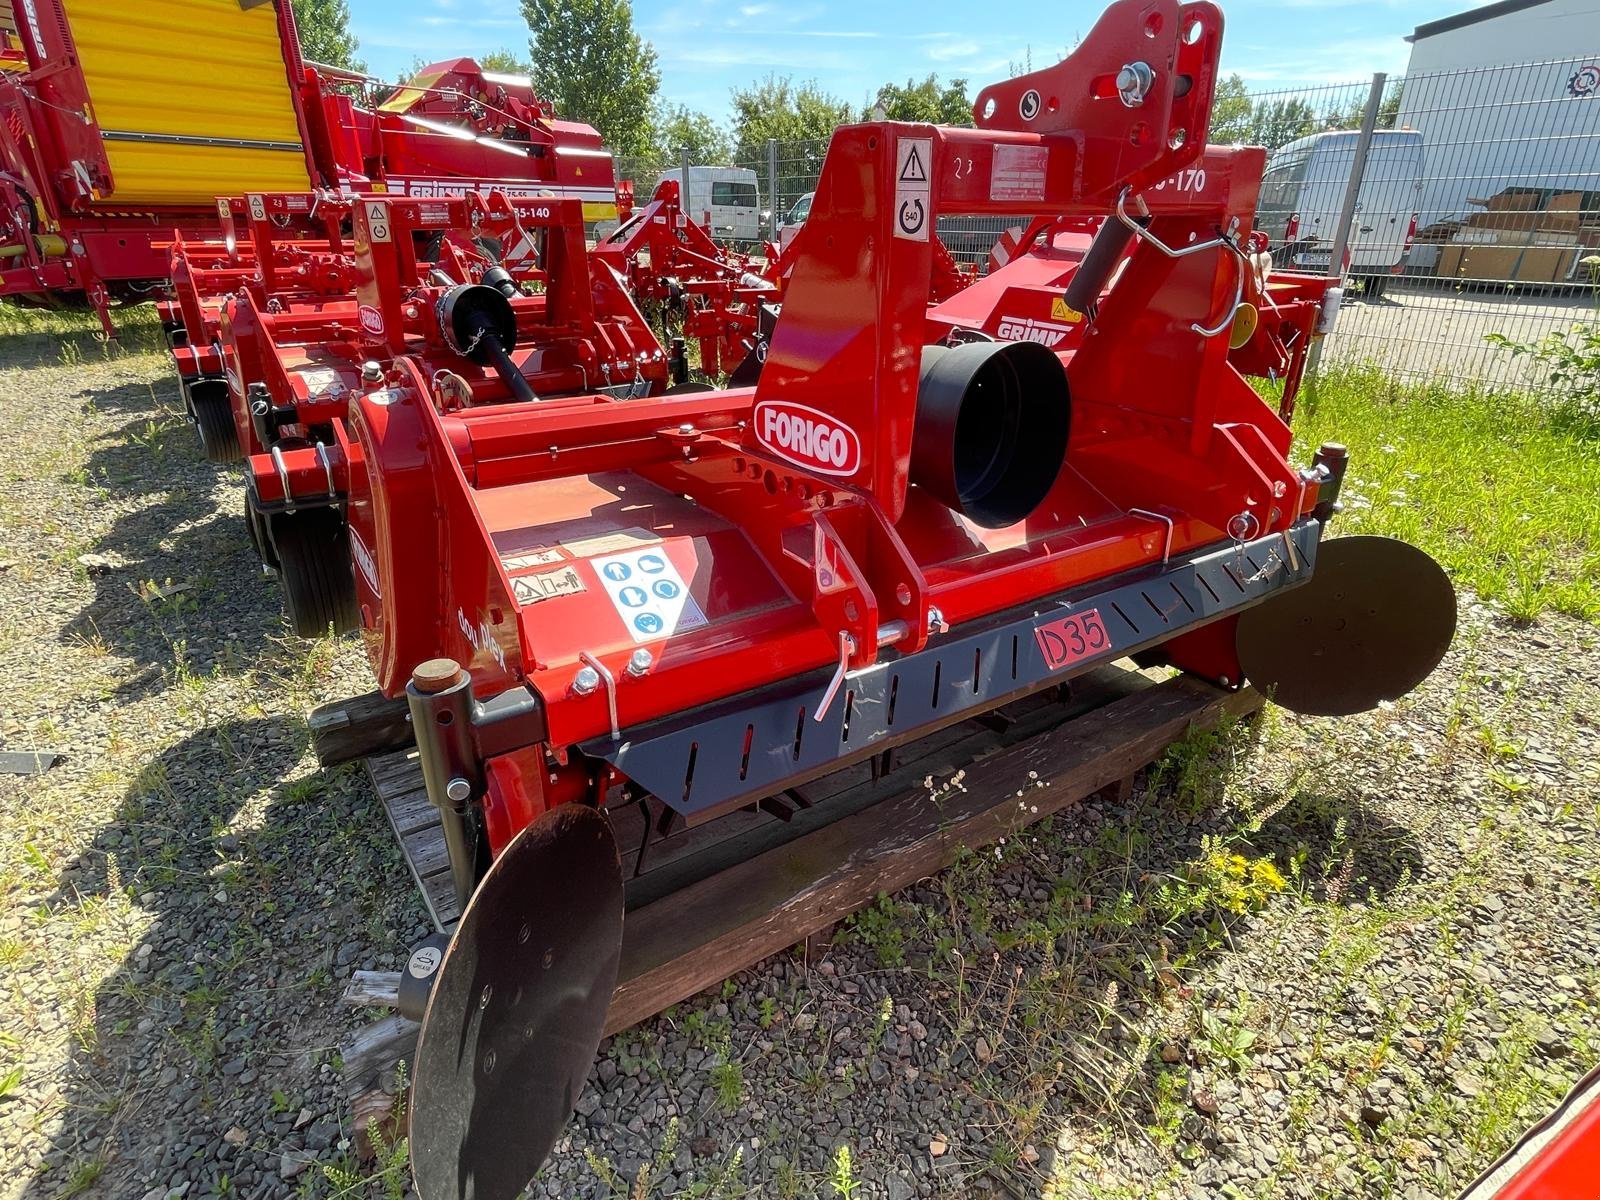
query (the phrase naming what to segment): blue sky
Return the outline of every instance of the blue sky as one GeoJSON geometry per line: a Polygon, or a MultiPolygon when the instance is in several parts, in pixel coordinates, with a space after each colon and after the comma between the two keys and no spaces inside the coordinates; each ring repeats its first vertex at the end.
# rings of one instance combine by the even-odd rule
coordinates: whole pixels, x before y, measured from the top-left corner
{"type": "MultiPolygon", "coordinates": [[[[1019,0],[991,6],[969,0],[890,0],[880,3],[825,0],[668,0],[635,4],[635,27],[657,47],[662,74],[662,98],[727,118],[729,90],[774,72],[812,80],[854,104],[864,104],[882,82],[926,75],[969,78],[972,89],[1008,76],[1007,66],[1031,53],[1035,68],[1051,63],[1091,27],[1103,6],[1093,0],[1019,0]]],[[[1416,25],[1475,5],[1472,0],[1237,0],[1225,4],[1224,72],[1239,72],[1253,91],[1361,79],[1376,71],[1403,72],[1410,47],[1403,39],[1416,25]]],[[[375,73],[395,78],[419,55],[442,58],[505,47],[526,50],[527,32],[517,0],[348,0],[362,53],[375,73]]]]}

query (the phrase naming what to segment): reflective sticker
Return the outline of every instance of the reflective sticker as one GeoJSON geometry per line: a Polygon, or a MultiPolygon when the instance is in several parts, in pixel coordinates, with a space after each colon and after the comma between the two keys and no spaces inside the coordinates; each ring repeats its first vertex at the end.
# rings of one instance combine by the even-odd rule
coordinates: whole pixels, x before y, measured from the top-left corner
{"type": "Polygon", "coordinates": [[[582,594],[587,590],[585,583],[574,566],[570,565],[558,570],[537,575],[519,576],[512,578],[513,593],[519,604],[526,606],[559,596],[582,594]]]}
{"type": "Polygon", "coordinates": [[[705,625],[707,621],[679,573],[662,548],[657,547],[594,560],[593,565],[617,612],[635,642],[646,642],[705,625]]]}

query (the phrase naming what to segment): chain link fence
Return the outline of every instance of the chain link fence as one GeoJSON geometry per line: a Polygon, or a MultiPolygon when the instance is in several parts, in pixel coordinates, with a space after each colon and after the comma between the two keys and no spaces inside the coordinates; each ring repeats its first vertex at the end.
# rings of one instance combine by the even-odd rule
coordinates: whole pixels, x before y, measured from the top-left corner
{"type": "MultiPolygon", "coordinates": [[[[1264,145],[1270,152],[1256,216],[1281,267],[1322,272],[1337,261],[1347,278],[1345,309],[1323,352],[1324,363],[1372,363],[1400,377],[1449,381],[1452,385],[1537,386],[1543,379],[1537,358],[1513,355],[1488,335],[1524,344],[1600,324],[1600,50],[1567,58],[1246,94],[1221,94],[1213,119],[1212,142],[1264,145]]],[[[712,172],[689,170],[684,207],[725,243],[746,249],[781,237],[781,227],[802,214],[822,168],[827,142],[775,142],[742,151],[712,172]]],[[[1016,218],[942,217],[938,233],[958,260],[984,271],[991,247],[1016,218]]],[[[631,179],[642,203],[662,178],[699,164],[619,159],[617,177],[631,179]]]]}

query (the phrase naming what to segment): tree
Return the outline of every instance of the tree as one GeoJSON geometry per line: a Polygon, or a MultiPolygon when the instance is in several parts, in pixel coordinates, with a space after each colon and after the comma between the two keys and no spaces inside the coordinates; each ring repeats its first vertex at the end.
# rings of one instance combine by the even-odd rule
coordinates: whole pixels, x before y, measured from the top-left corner
{"type": "Polygon", "coordinates": [[[767,139],[780,141],[777,206],[785,206],[814,188],[833,130],[854,118],[851,105],[821,90],[813,80],[794,87],[791,77],[768,76],[763,82],[748,88],[732,90],[734,152],[740,161],[765,161],[767,139]]]}
{"type": "Polygon", "coordinates": [[[823,91],[812,80],[795,87],[791,77],[770,76],[753,87],[732,90],[733,132],[737,157],[754,158],[765,154],[767,139],[789,142],[827,141],[838,126],[852,120],[853,113],[849,104],[823,91]]]}
{"type": "Polygon", "coordinates": [[[733,156],[728,134],[707,114],[681,106],[665,106],[658,112],[655,122],[657,152],[660,162],[670,165],[677,165],[686,150],[691,164],[706,165],[725,163],[733,156]]]}
{"type": "Polygon", "coordinates": [[[560,117],[593,124],[616,154],[640,154],[652,147],[651,119],[661,78],[654,48],[635,32],[628,0],[522,0],[522,11],[533,33],[534,88],[554,105],[560,117]]]}
{"type": "Polygon", "coordinates": [[[904,86],[888,83],[879,88],[874,102],[863,114],[863,120],[872,119],[873,110],[881,108],[886,118],[891,120],[957,126],[970,126],[973,122],[972,103],[967,93],[967,79],[954,79],[942,88],[935,74],[930,74],[920,83],[908,79],[904,86]]]}
{"type": "Polygon", "coordinates": [[[1249,142],[1273,150],[1299,137],[1315,132],[1319,127],[1315,112],[1309,103],[1299,98],[1269,100],[1258,100],[1251,110],[1249,142]]]}
{"type": "Polygon", "coordinates": [[[1218,144],[1238,144],[1248,141],[1252,130],[1251,103],[1241,76],[1235,73],[1219,83],[1215,89],[1210,127],[1209,141],[1218,144]]]}
{"type": "Polygon", "coordinates": [[[511,49],[501,48],[479,56],[477,60],[482,68],[488,72],[511,75],[528,76],[533,75],[533,67],[531,63],[511,49]]]}
{"type": "Polygon", "coordinates": [[[360,43],[349,30],[350,17],[347,0],[293,0],[293,9],[303,57],[312,61],[356,71],[365,71],[365,63],[355,56],[360,43]]]}

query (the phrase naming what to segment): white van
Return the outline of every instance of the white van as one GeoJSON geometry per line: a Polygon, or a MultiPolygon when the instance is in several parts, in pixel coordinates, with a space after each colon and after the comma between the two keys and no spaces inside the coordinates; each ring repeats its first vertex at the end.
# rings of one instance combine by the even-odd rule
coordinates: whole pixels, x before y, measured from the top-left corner
{"type": "MultiPolygon", "coordinates": [[[[1316,133],[1287,144],[1271,154],[1262,182],[1257,212],[1257,227],[1270,235],[1274,261],[1286,269],[1325,271],[1353,162],[1359,131],[1339,130],[1316,133]]],[[[1380,294],[1387,276],[1402,273],[1416,233],[1421,204],[1424,157],[1422,134],[1415,130],[1376,130],[1373,136],[1348,242],[1347,274],[1362,282],[1368,299],[1380,294]]]]}
{"type": "Polygon", "coordinates": [[[659,178],[679,182],[682,210],[694,221],[706,225],[714,238],[742,242],[758,242],[763,235],[757,173],[752,169],[727,166],[690,166],[687,185],[683,179],[683,169],[665,171],[659,178]]]}

